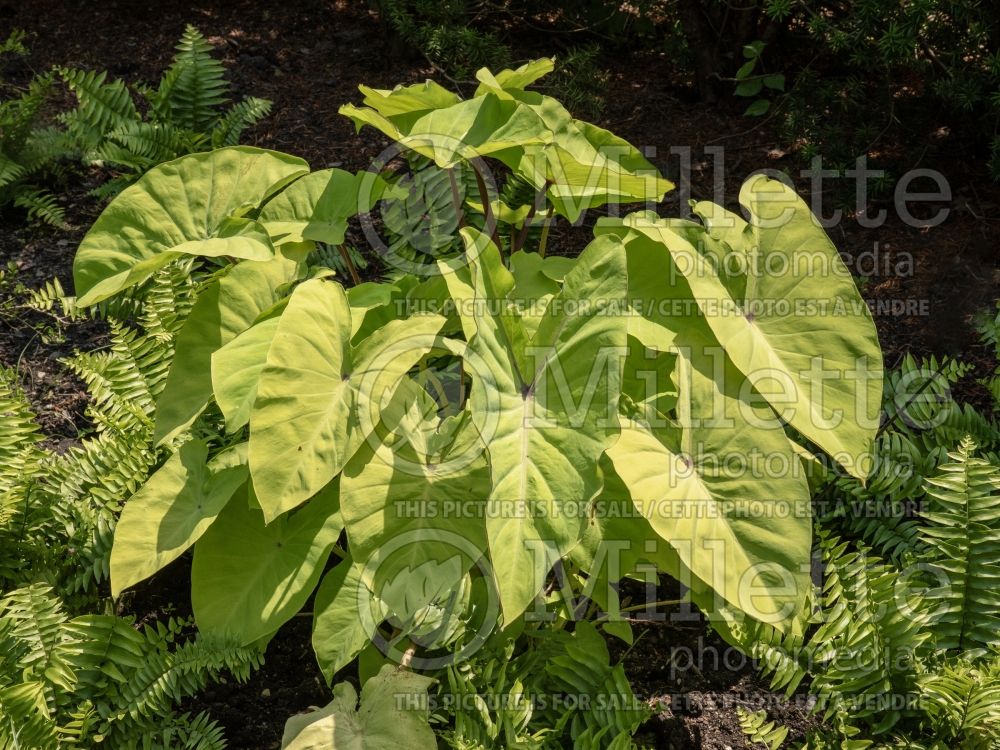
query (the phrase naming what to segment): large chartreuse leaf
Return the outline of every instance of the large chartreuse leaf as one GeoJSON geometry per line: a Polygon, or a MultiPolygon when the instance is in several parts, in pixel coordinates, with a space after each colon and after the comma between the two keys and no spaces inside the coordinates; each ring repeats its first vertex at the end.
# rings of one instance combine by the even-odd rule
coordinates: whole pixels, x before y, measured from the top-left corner
{"type": "Polygon", "coordinates": [[[387,664],[363,685],[359,707],[357,694],[350,682],[339,683],[334,687],[334,700],[325,707],[312,713],[292,717],[286,723],[282,739],[282,750],[426,750],[436,747],[436,739],[428,721],[427,690],[435,680],[387,664]]]}
{"type": "Polygon", "coordinates": [[[365,581],[396,615],[405,619],[434,600],[445,596],[458,586],[465,573],[487,549],[481,510],[491,484],[483,446],[467,412],[442,420],[436,415],[437,403],[413,381],[404,381],[391,404],[382,412],[382,421],[389,434],[379,441],[368,441],[347,464],[341,477],[341,507],[353,558],[364,566],[365,581]],[[402,601],[391,594],[402,594],[402,601]]]}
{"type": "Polygon", "coordinates": [[[659,202],[674,185],[661,177],[656,169],[638,149],[609,131],[576,119],[555,99],[523,88],[526,82],[530,83],[545,66],[535,61],[515,71],[503,71],[495,76],[485,68],[476,73],[480,84],[477,95],[494,95],[504,100],[515,101],[535,114],[541,123],[542,130],[551,134],[551,142],[542,147],[529,143],[520,152],[510,149],[496,156],[540,190],[544,189],[556,212],[575,222],[586,209],[611,203],[659,202]]]}
{"type": "Polygon", "coordinates": [[[611,202],[658,202],[672,186],[637,149],[610,132],[573,118],[557,100],[532,92],[523,89],[552,69],[552,60],[535,60],[515,70],[505,70],[495,74],[484,68],[476,74],[480,84],[473,99],[461,100],[438,87],[408,87],[385,92],[362,88],[367,108],[345,106],[340,110],[359,126],[373,125],[394,140],[433,159],[441,168],[481,156],[494,156],[547,194],[555,210],[575,222],[584,210],[611,202]]]}
{"type": "Polygon", "coordinates": [[[378,423],[380,409],[388,403],[401,377],[435,346],[436,336],[446,319],[431,315],[391,321],[354,347],[350,345],[352,328],[350,307],[344,289],[335,282],[314,279],[297,287],[280,319],[257,385],[257,395],[250,419],[250,466],[254,487],[268,522],[312,496],[335,477],[378,423]]]}
{"type": "Polygon", "coordinates": [[[571,560],[587,573],[587,583],[582,593],[597,603],[606,612],[613,614],[618,595],[614,585],[623,577],[642,574],[651,576],[642,570],[648,565],[655,573],[666,573],[683,580],[682,565],[670,544],[656,533],[646,518],[636,511],[628,488],[616,472],[610,459],[605,454],[599,463],[604,478],[601,492],[594,501],[579,544],[570,553],[571,560]]]}
{"type": "Polygon", "coordinates": [[[208,528],[239,487],[248,479],[245,444],[229,450],[208,462],[208,446],[202,440],[192,440],[182,445],[125,505],[116,527],[110,562],[112,596],[116,597],[125,589],[152,575],[185,552],[208,528]]]}
{"type": "Polygon", "coordinates": [[[676,357],[674,352],[657,350],[646,346],[630,333],[628,340],[628,352],[624,365],[622,384],[622,411],[629,414],[635,413],[654,423],[663,422],[677,403],[678,391],[674,377],[676,357]]]}
{"type": "Polygon", "coordinates": [[[376,330],[392,320],[401,317],[400,311],[405,307],[407,293],[417,285],[417,277],[407,276],[392,284],[384,283],[367,282],[354,286],[347,290],[348,299],[351,310],[352,332],[352,343],[356,344],[376,330]]]}
{"type": "Polygon", "coordinates": [[[377,628],[387,614],[385,607],[371,592],[362,580],[363,567],[349,557],[344,559],[325,575],[316,592],[312,636],[312,644],[322,673],[329,683],[337,672],[355,659],[362,650],[372,642],[377,628]]]}
{"type": "MultiPolygon", "coordinates": [[[[837,460],[849,473],[863,480],[870,470],[872,445],[877,428],[882,386],[882,358],[874,325],[866,305],[834,247],[804,202],[784,184],[758,176],[744,184],[739,198],[751,215],[750,224],[712,204],[698,204],[698,212],[707,219],[708,231],[693,232],[690,224],[655,220],[641,213],[628,217],[623,224],[669,250],[671,260],[660,275],[666,288],[689,290],[710,330],[737,366],[786,422],[837,460]]],[[[606,231],[611,225],[606,222],[598,231],[606,231]]]]}
{"type": "Polygon", "coordinates": [[[385,182],[375,174],[368,172],[351,173],[338,169],[328,169],[312,173],[296,181],[267,203],[260,213],[259,220],[271,237],[275,245],[313,241],[336,245],[343,243],[349,219],[361,213],[369,211],[382,195],[386,187],[385,182]]]}
{"type": "Polygon", "coordinates": [[[269,309],[285,294],[284,287],[301,273],[306,249],[298,246],[289,246],[267,261],[248,261],[237,264],[202,292],[177,336],[176,351],[164,388],[157,401],[155,440],[162,441],[174,436],[190,426],[210,401],[213,393],[212,372],[212,357],[215,352],[251,326],[259,315],[269,309]]]}
{"type": "Polygon", "coordinates": [[[74,283],[81,305],[94,304],[146,280],[158,269],[184,254],[214,257],[224,256],[252,260],[265,260],[273,255],[273,245],[262,225],[243,216],[244,212],[266,200],[275,185],[282,184],[295,174],[305,174],[309,167],[303,160],[282,153],[247,147],[230,147],[211,152],[193,154],[156,166],[112,201],[85,236],[74,260],[74,283]]]}
{"type": "Polygon", "coordinates": [[[267,354],[278,328],[280,317],[271,317],[256,324],[216,351],[211,356],[211,367],[212,389],[220,409],[225,417],[227,432],[232,433],[248,424],[252,408],[256,398],[258,381],[266,363],[267,354]]]}
{"type": "Polygon", "coordinates": [[[781,627],[797,614],[810,584],[811,514],[809,489],[798,456],[792,449],[779,419],[715,343],[685,336],[678,360],[681,397],[677,408],[680,427],[652,427],[642,422],[628,422],[607,454],[629,491],[636,508],[655,530],[673,546],[682,564],[730,603],[760,620],[781,627]]]}
{"type": "Polygon", "coordinates": [[[504,89],[523,90],[541,78],[554,70],[555,62],[553,58],[539,58],[525,64],[514,70],[506,69],[494,74],[485,69],[478,72],[477,77],[481,82],[476,92],[476,96],[483,95],[496,88],[504,89]]]}
{"type": "Polygon", "coordinates": [[[235,638],[244,646],[271,634],[298,611],[315,588],[331,551],[342,529],[335,485],[331,485],[301,509],[266,524],[262,512],[243,502],[230,502],[204,535],[196,542],[192,572],[192,606],[199,629],[204,633],[235,638]]]}
{"type": "Polygon", "coordinates": [[[424,110],[425,102],[415,102],[411,95],[412,88],[383,92],[360,87],[365,94],[365,109],[346,104],[340,108],[340,113],[352,119],[358,129],[365,125],[371,125],[401,145],[433,160],[439,167],[446,168],[461,162],[501,152],[520,149],[530,144],[543,144],[549,140],[549,135],[536,115],[516,102],[489,94],[467,100],[449,101],[442,97],[438,102],[441,106],[424,110]]]}
{"type": "Polygon", "coordinates": [[[521,309],[521,319],[529,339],[533,337],[549,301],[558,293],[561,288],[563,279],[576,262],[572,259],[556,256],[545,257],[533,252],[518,251],[510,254],[509,265],[515,284],[507,297],[518,303],[521,309]]]}
{"type": "Polygon", "coordinates": [[[463,236],[473,251],[471,288],[457,273],[448,273],[448,282],[459,308],[469,347],[464,361],[473,382],[469,403],[475,425],[488,447],[491,479],[486,526],[491,557],[506,621],[513,621],[539,592],[544,575],[557,556],[566,554],[578,542],[587,504],[601,488],[598,460],[607,444],[617,408],[622,359],[627,336],[625,258],[624,248],[616,238],[601,238],[590,244],[566,277],[561,291],[549,304],[530,347],[523,336],[513,337],[515,318],[501,314],[498,304],[513,287],[513,280],[502,266],[497,248],[476,230],[464,229],[463,236]]]}

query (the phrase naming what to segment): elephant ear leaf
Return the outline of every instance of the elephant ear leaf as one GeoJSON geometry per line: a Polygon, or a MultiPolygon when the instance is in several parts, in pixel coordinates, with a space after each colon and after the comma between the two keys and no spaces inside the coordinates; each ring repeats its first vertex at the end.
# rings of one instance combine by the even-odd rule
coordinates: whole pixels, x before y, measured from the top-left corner
{"type": "Polygon", "coordinates": [[[380,409],[390,400],[402,376],[436,345],[437,335],[446,319],[431,314],[387,323],[355,347],[351,346],[351,311],[345,291],[339,284],[316,279],[304,283],[294,291],[276,327],[257,386],[257,395],[250,416],[250,467],[255,489],[268,522],[314,495],[335,477],[378,424],[380,409]]]}
{"type": "Polygon", "coordinates": [[[312,642],[319,666],[328,684],[337,672],[352,662],[375,639],[377,626],[385,619],[387,612],[383,603],[371,593],[362,579],[363,567],[348,556],[326,573],[316,592],[313,621],[312,642]]]}
{"type": "Polygon", "coordinates": [[[247,147],[232,147],[206,153],[191,154],[153,168],[109,204],[84,238],[75,257],[73,271],[76,291],[81,305],[92,305],[147,280],[159,269],[183,254],[265,261],[274,255],[273,245],[263,225],[244,216],[248,209],[256,208],[271,195],[275,185],[284,185],[292,177],[309,172],[305,161],[282,153],[247,147]]]}
{"type": "Polygon", "coordinates": [[[294,242],[314,241],[335,245],[343,244],[349,218],[370,210],[381,197],[387,186],[379,176],[369,172],[350,173],[339,169],[328,169],[312,173],[296,181],[266,204],[261,212],[259,220],[276,245],[294,242]]]}
{"type": "Polygon", "coordinates": [[[237,639],[244,646],[272,634],[299,611],[317,585],[333,547],[342,529],[336,485],[332,483],[301,509],[265,525],[261,511],[244,502],[229,502],[207,532],[196,542],[192,570],[192,606],[199,629],[207,635],[237,639]]]}
{"type": "Polygon", "coordinates": [[[258,381],[266,362],[267,355],[280,321],[278,316],[261,321],[242,333],[214,353],[211,358],[212,388],[218,405],[224,416],[228,433],[234,433],[248,424],[253,404],[256,399],[258,381]]]}
{"type": "Polygon", "coordinates": [[[364,683],[359,704],[355,687],[346,682],[335,685],[333,702],[314,712],[292,717],[286,723],[282,739],[282,750],[425,750],[436,746],[436,739],[428,719],[427,690],[435,680],[385,664],[378,673],[364,683]]]}
{"type": "Polygon", "coordinates": [[[203,291],[177,335],[174,358],[163,390],[158,399],[154,437],[158,441],[168,440],[188,428],[210,402],[213,393],[212,358],[215,353],[253,325],[256,318],[280,300],[285,285],[296,278],[303,268],[300,262],[289,256],[296,253],[287,246],[269,261],[248,261],[237,264],[203,291]]]}
{"type": "Polygon", "coordinates": [[[475,96],[480,96],[492,90],[523,90],[554,70],[555,62],[553,58],[540,58],[529,62],[515,69],[506,69],[494,74],[485,67],[476,72],[476,76],[480,83],[475,96]]]}
{"type": "Polygon", "coordinates": [[[864,481],[870,470],[881,401],[883,366],[876,330],[866,304],[834,246],[803,201],[784,184],[757,175],[743,186],[740,197],[752,217],[748,223],[712,204],[699,203],[695,210],[707,223],[700,236],[689,225],[635,214],[625,219],[624,224],[669,249],[673,278],[685,280],[707,326],[738,368],[785,422],[834,458],[850,474],[864,481]],[[741,275],[732,273],[733,268],[743,268],[741,275]]]}
{"type": "Polygon", "coordinates": [[[508,97],[501,98],[492,93],[466,100],[439,98],[421,102],[420,106],[433,103],[440,105],[431,108],[400,112],[394,105],[400,92],[389,92],[384,96],[370,96],[371,89],[361,89],[368,94],[363,108],[345,104],[339,112],[354,121],[358,129],[365,125],[374,127],[405,147],[431,159],[441,168],[451,167],[461,162],[506,151],[515,151],[530,145],[539,146],[549,141],[549,135],[537,116],[508,97]]]}
{"type": "Polygon", "coordinates": [[[366,442],[348,463],[341,477],[341,506],[352,555],[365,569],[366,584],[399,616],[406,615],[451,592],[486,549],[483,521],[472,514],[414,512],[412,504],[416,498],[433,498],[435,503],[459,507],[489,493],[489,473],[482,446],[466,411],[441,421],[434,400],[413,380],[404,380],[391,404],[382,413],[383,426],[389,437],[376,446],[366,442]],[[405,590],[405,606],[389,597],[394,585],[405,590]]]}
{"type": "Polygon", "coordinates": [[[677,403],[680,429],[629,421],[607,454],[630,493],[636,509],[662,538],[674,547],[680,562],[728,603],[781,630],[798,614],[809,586],[808,570],[800,564],[808,560],[811,546],[811,517],[808,485],[780,421],[716,344],[688,339],[677,361],[683,398],[677,403]]]}
{"type": "MultiPolygon", "coordinates": [[[[497,315],[498,303],[514,284],[503,272],[496,247],[475,230],[465,229],[462,233],[471,249],[474,304],[459,304],[465,330],[471,333],[466,361],[473,380],[470,403],[474,424],[488,446],[491,474],[486,533],[506,622],[520,615],[536,595],[555,556],[567,554],[579,541],[584,507],[601,489],[598,460],[606,447],[609,415],[615,415],[627,334],[625,250],[616,237],[599,238],[586,248],[542,317],[530,347],[510,335],[508,317],[497,315]]],[[[447,277],[456,299],[471,292],[455,273],[447,277]]]]}
{"type": "Polygon", "coordinates": [[[192,440],[182,445],[126,504],[116,527],[110,562],[112,595],[116,597],[125,589],[152,575],[177,558],[203,535],[240,486],[244,485],[249,476],[246,464],[246,443],[239,445],[208,461],[208,446],[202,440],[192,440]]]}

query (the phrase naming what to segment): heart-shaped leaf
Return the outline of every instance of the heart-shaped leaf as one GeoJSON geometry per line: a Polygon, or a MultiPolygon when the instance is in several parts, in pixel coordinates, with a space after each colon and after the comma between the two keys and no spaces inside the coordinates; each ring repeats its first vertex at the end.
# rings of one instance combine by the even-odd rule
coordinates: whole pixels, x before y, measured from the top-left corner
{"type": "Polygon", "coordinates": [[[351,347],[351,314],[346,294],[338,283],[313,279],[297,287],[280,318],[257,388],[257,396],[250,418],[250,467],[255,489],[268,522],[312,496],[334,478],[379,422],[379,411],[389,402],[402,376],[433,348],[445,318],[428,315],[390,322],[355,347],[351,347]]]}
{"type": "Polygon", "coordinates": [[[604,449],[617,404],[627,332],[625,264],[624,247],[614,238],[600,238],[586,248],[542,318],[531,346],[509,334],[512,321],[497,313],[498,305],[514,284],[502,265],[496,247],[482,234],[467,228],[462,233],[471,250],[472,290],[453,272],[446,276],[458,307],[469,344],[467,369],[473,380],[470,402],[474,423],[489,448],[491,480],[486,526],[491,556],[506,622],[514,621],[539,592],[545,574],[558,555],[567,553],[579,540],[584,507],[601,488],[597,462],[604,449]]]}
{"type": "Polygon", "coordinates": [[[292,717],[286,723],[282,739],[282,750],[427,750],[436,746],[436,739],[428,721],[427,690],[435,680],[385,664],[376,676],[369,679],[363,686],[359,706],[357,693],[350,683],[339,683],[334,689],[334,700],[322,709],[311,713],[292,717]]]}
{"type": "Polygon", "coordinates": [[[174,357],[164,388],[158,399],[154,439],[164,441],[178,434],[191,425],[212,398],[212,355],[252,325],[259,315],[273,306],[284,294],[284,286],[302,272],[303,249],[289,246],[268,261],[261,262],[249,261],[238,264],[204,290],[192,309],[177,336],[174,357]]]}
{"type": "Polygon", "coordinates": [[[261,260],[267,260],[275,253],[270,239],[261,224],[242,217],[242,213],[268,199],[273,187],[294,175],[309,172],[305,161],[285,154],[248,147],[232,147],[206,153],[191,154],[156,166],[114,199],[99,217],[81,243],[74,262],[74,282],[80,305],[92,305],[149,278],[154,272],[182,254],[261,260]]]}
{"type": "Polygon", "coordinates": [[[180,447],[125,505],[116,527],[110,562],[112,596],[116,597],[125,589],[149,577],[177,558],[202,536],[236,491],[248,478],[245,443],[208,462],[208,447],[203,440],[191,440],[180,447]]]}
{"type": "Polygon", "coordinates": [[[298,612],[313,591],[342,528],[335,486],[330,486],[300,510],[266,525],[262,512],[242,502],[230,502],[196,544],[192,572],[192,606],[199,629],[207,634],[234,638],[245,646],[271,634],[298,612]]]}

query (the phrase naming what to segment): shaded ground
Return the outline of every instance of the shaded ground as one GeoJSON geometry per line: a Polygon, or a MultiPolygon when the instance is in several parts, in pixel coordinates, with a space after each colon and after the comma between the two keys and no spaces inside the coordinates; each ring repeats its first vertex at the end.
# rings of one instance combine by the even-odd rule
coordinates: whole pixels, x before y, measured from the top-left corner
{"type": "MultiPolygon", "coordinates": [[[[7,75],[12,81],[53,64],[101,69],[132,82],[157,81],[186,22],[196,24],[217,47],[227,66],[236,96],[255,95],[274,100],[274,112],[247,138],[249,143],[292,152],[307,158],[314,167],[365,168],[388,143],[370,128],[357,135],[350,122],[336,113],[341,103],[359,101],[358,82],[384,88],[436,75],[423,59],[390,54],[394,45],[363,3],[287,0],[274,8],[251,2],[204,1],[187,4],[32,0],[29,4],[0,0],[0,38],[11,28],[26,28],[34,55],[7,75]]],[[[990,367],[985,352],[976,344],[968,318],[996,298],[1000,284],[1000,201],[982,166],[956,144],[928,140],[923,165],[939,168],[950,181],[953,197],[948,220],[936,228],[916,229],[901,222],[890,201],[873,205],[890,211],[884,227],[867,229],[850,215],[830,234],[859,276],[863,295],[876,306],[875,320],[889,366],[905,354],[961,354],[980,368],[963,383],[963,396],[983,405],[986,396],[974,381],[990,367]]],[[[692,196],[711,197],[718,177],[706,147],[725,147],[724,200],[732,207],[743,177],[762,167],[798,172],[800,166],[773,134],[773,123],[740,117],[743,104],[708,106],[694,102],[689,82],[672,70],[664,53],[622,51],[603,61],[610,70],[608,105],[598,122],[638,145],[657,148],[652,159],[666,175],[680,183],[683,160],[676,147],[690,147],[692,196]]],[[[747,667],[730,671],[702,658],[711,639],[700,623],[653,625],[626,658],[630,675],[641,695],[665,698],[674,708],[648,726],[658,748],[746,748],[735,718],[734,701],[752,708],[775,705],[747,667]],[[677,646],[691,647],[697,668],[677,670],[677,646]]],[[[216,685],[197,702],[226,725],[232,748],[276,748],[284,718],[326,698],[308,643],[308,619],[298,617],[271,644],[266,667],[246,686],[216,685]]],[[[88,349],[105,343],[100,324],[70,325],[66,342],[48,345],[39,333],[40,317],[4,314],[0,306],[0,363],[19,369],[47,433],[56,441],[69,441],[83,428],[84,389],[57,361],[77,347],[88,349]]],[[[71,290],[70,264],[76,244],[101,208],[84,194],[96,182],[94,176],[70,184],[66,199],[70,230],[24,228],[18,216],[0,218],[0,267],[15,262],[20,282],[36,288],[55,275],[71,290]]],[[[188,575],[173,565],[138,596],[132,611],[151,612],[173,603],[183,610],[188,575]]],[[[525,59],[553,53],[550,40],[538,33],[514,39],[525,59]]],[[[798,731],[805,725],[803,708],[778,705],[770,714],[798,731]]],[[[555,230],[551,241],[569,253],[587,239],[585,231],[555,230]]],[[[660,210],[675,216],[688,198],[674,191],[660,210]]],[[[830,209],[843,191],[835,185],[830,191],[830,209]]]]}

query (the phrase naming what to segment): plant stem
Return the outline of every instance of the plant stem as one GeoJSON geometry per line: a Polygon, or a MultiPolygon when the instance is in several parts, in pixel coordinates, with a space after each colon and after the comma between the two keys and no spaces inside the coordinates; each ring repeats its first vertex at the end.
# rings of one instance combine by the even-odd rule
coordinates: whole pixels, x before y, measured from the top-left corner
{"type": "Polygon", "coordinates": [[[344,244],[338,244],[337,248],[345,264],[349,270],[350,274],[355,285],[361,285],[361,280],[349,252],[344,244]]]}
{"type": "Polygon", "coordinates": [[[489,198],[488,191],[484,180],[479,170],[474,167],[473,170],[475,174],[477,184],[477,188],[482,202],[487,227],[491,227],[491,238],[500,250],[501,245],[497,231],[497,223],[493,213],[489,198]]]}
{"type": "Polygon", "coordinates": [[[511,253],[523,249],[525,244],[530,225],[536,214],[537,208],[539,204],[545,202],[545,194],[552,182],[547,180],[539,190],[525,218],[521,229],[512,245],[511,253]]]}
{"type": "Polygon", "coordinates": [[[457,223],[460,228],[466,226],[464,213],[458,190],[457,181],[454,172],[454,167],[447,169],[450,184],[453,208],[455,212],[457,223]]]}
{"type": "Polygon", "coordinates": [[[545,257],[546,247],[549,234],[549,231],[552,220],[553,208],[549,207],[546,212],[545,221],[542,228],[542,232],[539,244],[538,254],[543,258],[545,257]]]}

